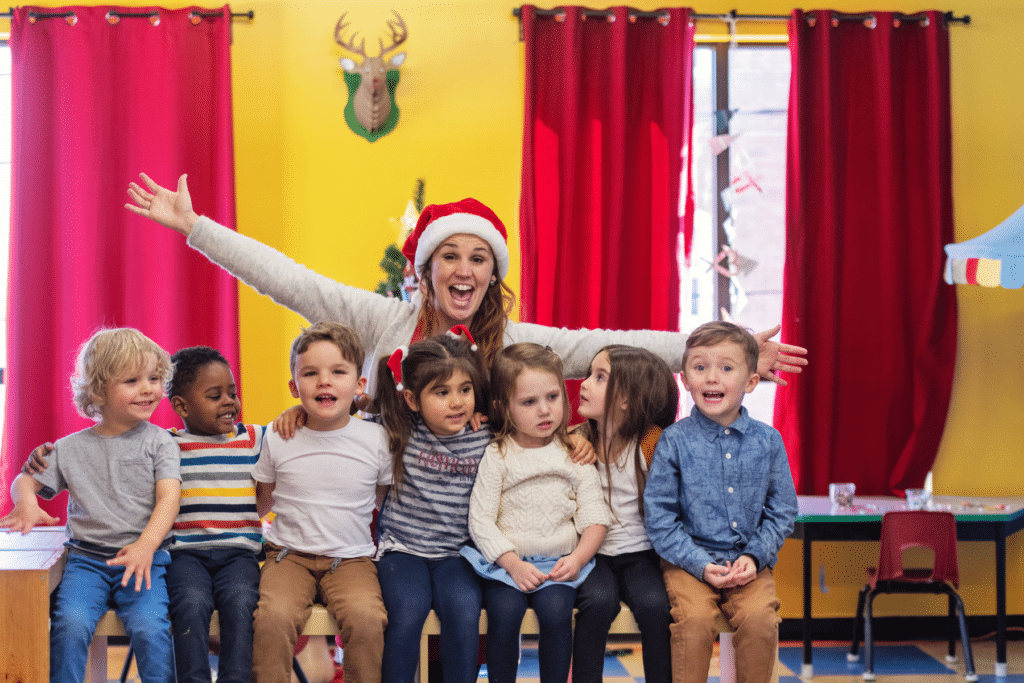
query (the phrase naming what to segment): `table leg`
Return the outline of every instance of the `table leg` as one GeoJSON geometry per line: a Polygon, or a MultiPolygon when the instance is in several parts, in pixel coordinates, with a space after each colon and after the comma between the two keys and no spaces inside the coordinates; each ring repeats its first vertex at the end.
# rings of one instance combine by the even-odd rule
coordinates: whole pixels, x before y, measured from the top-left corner
{"type": "Polygon", "coordinates": [[[36,571],[0,571],[0,593],[3,597],[4,604],[0,614],[0,671],[0,680],[28,683],[44,683],[49,680],[49,593],[48,574],[46,570],[36,571]]]}
{"type": "Polygon", "coordinates": [[[1005,530],[1001,528],[995,541],[996,563],[996,627],[997,625],[995,676],[1003,678],[1007,677],[1006,628],[1006,543],[1005,530]]]}
{"type": "Polygon", "coordinates": [[[812,631],[812,586],[811,579],[812,569],[811,542],[809,530],[805,524],[802,543],[803,547],[803,616],[802,620],[803,636],[803,661],[800,676],[804,678],[812,678],[813,674],[811,629],[812,631]]]}

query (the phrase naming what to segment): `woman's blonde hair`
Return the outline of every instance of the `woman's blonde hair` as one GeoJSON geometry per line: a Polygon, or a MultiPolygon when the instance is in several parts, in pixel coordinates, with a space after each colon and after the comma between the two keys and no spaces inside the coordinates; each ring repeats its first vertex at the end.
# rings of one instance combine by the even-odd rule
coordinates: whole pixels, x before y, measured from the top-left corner
{"type": "MultiPolygon", "coordinates": [[[[492,275],[495,279],[494,284],[490,284],[478,309],[468,327],[478,347],[482,362],[485,368],[493,364],[503,345],[506,325],[515,304],[515,295],[500,276],[496,265],[492,275]]],[[[424,286],[423,293],[424,301],[419,314],[418,328],[428,335],[439,331],[434,327],[439,326],[436,298],[430,274],[434,256],[432,254],[420,273],[420,279],[424,286]]]]}
{"type": "Polygon", "coordinates": [[[98,330],[81,346],[71,380],[73,399],[79,414],[95,420],[101,417],[101,402],[111,382],[139,371],[146,363],[146,354],[151,353],[156,357],[156,371],[163,384],[169,376],[171,365],[169,355],[161,347],[134,328],[112,328],[98,330]]]}
{"type": "Polygon", "coordinates": [[[532,343],[523,342],[510,345],[500,350],[491,368],[491,408],[489,416],[495,441],[502,450],[507,439],[515,434],[516,426],[512,418],[511,409],[517,379],[524,370],[530,369],[551,373],[556,377],[561,391],[563,414],[561,423],[556,429],[553,436],[571,451],[572,445],[568,438],[568,421],[570,414],[567,394],[564,381],[562,359],[549,348],[532,343]]]}

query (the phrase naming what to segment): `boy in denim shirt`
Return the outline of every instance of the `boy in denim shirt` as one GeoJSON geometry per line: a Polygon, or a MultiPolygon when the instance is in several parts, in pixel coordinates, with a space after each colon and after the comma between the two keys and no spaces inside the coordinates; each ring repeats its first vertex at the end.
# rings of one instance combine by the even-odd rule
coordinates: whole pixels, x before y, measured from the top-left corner
{"type": "Polygon", "coordinates": [[[742,397],[757,385],[758,344],[750,333],[728,322],[712,322],[699,327],[689,336],[683,358],[683,381],[695,404],[690,416],[665,429],[657,446],[644,492],[646,531],[660,557],[674,622],[671,628],[672,664],[674,682],[705,683],[716,634],[715,619],[719,611],[735,630],[738,680],[746,682],[769,681],[775,664],[778,634],[778,602],[772,571],[780,547],[792,531],[798,508],[796,495],[783,442],[777,430],[750,417],[742,406],[742,397]]]}

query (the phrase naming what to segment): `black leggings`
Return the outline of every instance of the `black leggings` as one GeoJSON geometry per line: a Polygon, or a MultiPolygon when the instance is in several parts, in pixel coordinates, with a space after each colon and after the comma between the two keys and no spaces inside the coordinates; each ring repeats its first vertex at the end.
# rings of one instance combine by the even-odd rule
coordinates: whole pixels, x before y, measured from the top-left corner
{"type": "Polygon", "coordinates": [[[672,621],[668,599],[660,568],[660,557],[652,550],[613,556],[595,555],[596,565],[577,592],[576,606],[578,610],[573,647],[572,683],[598,683],[602,681],[605,651],[609,627],[620,610],[620,600],[628,605],[640,629],[645,679],[646,683],[670,683],[671,677],[670,626],[672,621]]]}
{"type": "Polygon", "coordinates": [[[519,635],[523,617],[528,606],[532,607],[537,615],[540,627],[538,651],[541,683],[564,683],[568,677],[572,650],[572,618],[576,589],[566,585],[550,585],[528,595],[500,581],[487,580],[484,590],[484,604],[487,611],[488,625],[486,652],[488,679],[491,683],[515,683],[519,658],[519,635]]]}

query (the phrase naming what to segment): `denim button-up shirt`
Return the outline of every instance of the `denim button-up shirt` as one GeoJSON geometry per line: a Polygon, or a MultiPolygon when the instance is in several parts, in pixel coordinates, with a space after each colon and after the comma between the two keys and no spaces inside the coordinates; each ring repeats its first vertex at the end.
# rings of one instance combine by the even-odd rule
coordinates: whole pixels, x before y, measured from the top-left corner
{"type": "Polygon", "coordinates": [[[657,445],[644,493],[645,525],[654,548],[661,557],[702,579],[706,565],[733,562],[744,554],[752,555],[759,568],[775,566],[778,551],[793,529],[798,509],[797,498],[781,434],[772,427],[749,417],[746,408],[730,426],[723,427],[706,417],[694,406],[690,416],[672,425],[664,431],[657,445]]]}

